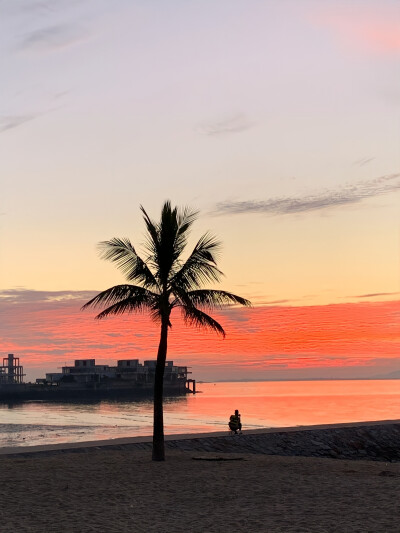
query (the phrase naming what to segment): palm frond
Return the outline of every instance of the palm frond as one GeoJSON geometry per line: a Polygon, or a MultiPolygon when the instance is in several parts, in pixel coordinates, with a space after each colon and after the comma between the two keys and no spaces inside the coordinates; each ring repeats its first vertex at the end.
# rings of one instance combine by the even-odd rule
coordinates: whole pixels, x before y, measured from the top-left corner
{"type": "Polygon", "coordinates": [[[146,245],[149,253],[149,263],[154,268],[156,277],[159,281],[160,286],[166,287],[168,281],[180,267],[179,259],[186,246],[187,242],[188,231],[195,220],[197,216],[197,212],[193,211],[188,208],[180,209],[176,207],[172,208],[170,201],[166,201],[163,205],[159,224],[152,221],[143,207],[141,207],[148,233],[146,245]]]}
{"type": "Polygon", "coordinates": [[[179,211],[178,210],[177,219],[179,230],[177,235],[181,235],[187,232],[196,220],[199,214],[199,210],[193,210],[187,207],[185,207],[179,211]]]}
{"type": "Polygon", "coordinates": [[[149,260],[152,265],[158,274],[158,270],[160,253],[160,246],[159,225],[153,221],[152,221],[142,205],[141,204],[140,208],[142,212],[146,227],[148,235],[146,243],[147,248],[149,255],[149,260]]]}
{"type": "Polygon", "coordinates": [[[198,211],[186,207],[177,212],[176,218],[177,222],[177,228],[174,246],[175,246],[176,250],[176,260],[181,255],[187,244],[187,240],[191,226],[194,223],[198,216],[198,211]]]}
{"type": "Polygon", "coordinates": [[[179,251],[176,246],[176,238],[178,230],[178,223],[177,218],[178,210],[176,207],[172,209],[170,201],[166,201],[163,206],[159,226],[159,231],[160,253],[158,264],[159,264],[159,273],[165,287],[166,285],[172,268],[179,255],[179,251]]]}
{"type": "Polygon", "coordinates": [[[145,261],[140,258],[135,249],[128,238],[113,238],[110,240],[100,242],[98,246],[101,258],[116,263],[117,267],[123,272],[128,281],[134,281],[142,283],[144,287],[157,288],[158,286],[157,281],[145,261]]]}
{"type": "Polygon", "coordinates": [[[102,319],[108,316],[147,310],[153,320],[171,325],[169,321],[172,308],[180,307],[186,324],[207,328],[225,336],[224,328],[203,310],[220,308],[226,305],[251,305],[249,301],[230,292],[201,288],[208,282],[219,282],[224,273],[217,267],[217,259],[221,244],[212,234],[206,233],[198,241],[187,260],[183,264],[182,255],[186,246],[190,229],[199,212],[185,208],[172,207],[170,201],[166,201],[163,206],[159,222],[152,221],[142,205],[140,208],[145,222],[147,237],[146,245],[148,253],[144,260],[140,258],[130,240],[126,238],[115,238],[99,243],[101,257],[114,263],[125,275],[128,281],[136,284],[117,285],[98,294],[84,305],[81,309],[94,308],[103,308],[96,318],[102,319]]]}
{"type": "Polygon", "coordinates": [[[135,311],[140,312],[146,309],[151,309],[154,304],[158,299],[158,295],[142,287],[131,285],[118,285],[101,292],[84,305],[80,310],[85,310],[89,308],[107,307],[95,318],[102,318],[114,314],[122,314],[125,312],[131,312],[135,311]]]}
{"type": "Polygon", "coordinates": [[[171,288],[179,287],[185,290],[197,288],[208,282],[218,282],[224,274],[216,267],[216,258],[221,246],[220,242],[216,240],[216,238],[207,232],[200,238],[191,254],[179,271],[175,275],[171,281],[171,288]]]}
{"type": "Polygon", "coordinates": [[[210,309],[219,308],[229,305],[233,305],[237,304],[250,307],[252,303],[248,300],[239,296],[223,290],[212,290],[204,289],[202,290],[196,290],[187,292],[186,295],[192,304],[197,307],[205,307],[210,309]]]}
{"type": "Polygon", "coordinates": [[[196,327],[209,329],[225,337],[225,332],[222,326],[213,318],[202,311],[193,306],[183,306],[182,311],[183,317],[185,324],[196,327]]]}

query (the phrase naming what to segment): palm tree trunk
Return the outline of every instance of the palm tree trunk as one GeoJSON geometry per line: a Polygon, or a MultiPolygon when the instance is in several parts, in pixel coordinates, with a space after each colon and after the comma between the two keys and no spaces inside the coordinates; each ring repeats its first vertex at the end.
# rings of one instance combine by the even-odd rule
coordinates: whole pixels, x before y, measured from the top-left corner
{"type": "Polygon", "coordinates": [[[168,322],[168,319],[163,319],[162,321],[160,342],[159,345],[157,359],[155,374],[154,391],[154,412],[153,435],[153,442],[152,461],[165,461],[164,436],[163,411],[163,382],[165,367],[167,352],[168,322]]]}

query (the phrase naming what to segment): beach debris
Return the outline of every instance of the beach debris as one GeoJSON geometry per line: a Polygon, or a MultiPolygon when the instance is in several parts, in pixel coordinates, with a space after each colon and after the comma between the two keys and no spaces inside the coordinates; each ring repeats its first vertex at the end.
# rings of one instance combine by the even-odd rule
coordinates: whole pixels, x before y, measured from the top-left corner
{"type": "Polygon", "coordinates": [[[196,456],[191,458],[194,460],[215,461],[232,461],[242,460],[246,459],[243,457],[239,457],[219,456],[213,456],[206,455],[202,456],[196,456]]]}

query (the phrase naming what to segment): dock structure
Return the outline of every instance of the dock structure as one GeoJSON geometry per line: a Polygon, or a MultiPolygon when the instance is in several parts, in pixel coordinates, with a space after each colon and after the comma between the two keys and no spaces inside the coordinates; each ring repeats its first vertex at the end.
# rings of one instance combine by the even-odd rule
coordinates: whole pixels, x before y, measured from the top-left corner
{"type": "MultiPolygon", "coordinates": [[[[39,381],[51,384],[65,385],[74,383],[92,385],[102,384],[113,385],[117,387],[128,385],[144,386],[153,384],[154,380],[156,365],[156,360],[145,360],[142,365],[137,359],[132,359],[118,360],[116,366],[101,364],[96,364],[95,359],[75,360],[73,367],[65,365],[60,369],[63,371],[56,373],[46,373],[46,379],[39,381]]],[[[165,366],[164,379],[164,385],[173,387],[184,392],[195,392],[195,380],[188,378],[189,371],[187,366],[182,366],[174,365],[173,361],[167,361],[165,366]]]]}
{"type": "Polygon", "coordinates": [[[196,392],[196,381],[193,379],[186,379],[186,392],[195,394],[196,392]]]}
{"type": "MultiPolygon", "coordinates": [[[[73,365],[66,365],[61,367],[61,372],[55,372],[47,373],[45,378],[36,379],[36,383],[24,383],[23,379],[24,373],[18,357],[8,353],[8,357],[3,357],[3,363],[0,367],[0,400],[7,399],[70,399],[82,397],[86,395],[92,397],[123,396],[151,395],[154,390],[156,360],[146,360],[141,364],[138,359],[129,359],[117,360],[115,365],[101,364],[97,363],[95,359],[81,359],[75,360],[73,365]]],[[[164,378],[164,394],[169,395],[176,395],[192,393],[196,392],[195,379],[188,379],[188,366],[174,365],[173,361],[167,361],[165,365],[164,378]]]]}
{"type": "Polygon", "coordinates": [[[23,371],[23,367],[19,361],[19,357],[15,357],[14,354],[8,354],[8,356],[3,358],[3,362],[0,368],[0,384],[19,384],[23,383],[23,378],[24,374],[23,371]]]}

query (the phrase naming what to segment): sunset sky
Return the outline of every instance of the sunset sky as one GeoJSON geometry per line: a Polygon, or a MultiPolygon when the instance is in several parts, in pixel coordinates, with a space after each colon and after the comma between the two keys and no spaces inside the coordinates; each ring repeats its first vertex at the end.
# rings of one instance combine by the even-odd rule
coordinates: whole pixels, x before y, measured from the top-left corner
{"type": "Polygon", "coordinates": [[[0,340],[2,358],[11,352],[20,357],[31,379],[77,358],[94,357],[103,363],[122,358],[152,359],[156,356],[159,328],[144,317],[132,316],[98,322],[91,312],[81,313],[80,306],[97,292],[124,281],[119,271],[99,258],[95,244],[115,236],[130,238],[140,248],[145,233],[138,205],[142,204],[155,219],[164,200],[199,209],[200,217],[192,232],[193,241],[209,228],[224,242],[220,266],[226,275],[221,287],[251,299],[254,308],[225,310],[217,315],[228,333],[226,339],[185,329],[177,315],[171,333],[169,358],[192,367],[196,379],[234,379],[375,376],[400,370],[400,3],[396,0],[191,0],[47,0],[0,0],[0,61],[2,68],[0,115],[0,340]]]}

